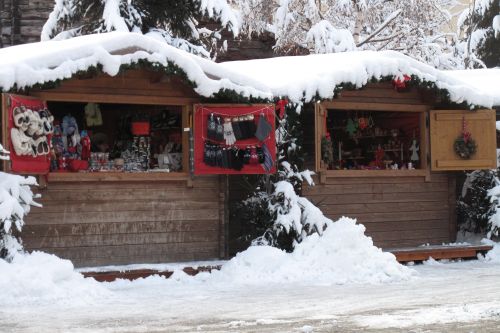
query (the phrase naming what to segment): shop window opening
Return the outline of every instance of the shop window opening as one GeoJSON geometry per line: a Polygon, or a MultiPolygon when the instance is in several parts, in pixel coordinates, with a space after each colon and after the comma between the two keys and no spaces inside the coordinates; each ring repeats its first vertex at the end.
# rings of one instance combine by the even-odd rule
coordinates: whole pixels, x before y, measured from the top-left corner
{"type": "Polygon", "coordinates": [[[182,106],[126,105],[122,104],[49,102],[48,106],[54,117],[54,132],[52,136],[53,154],[52,152],[50,172],[96,172],[100,171],[113,172],[183,172],[182,148],[182,106]]]}
{"type": "Polygon", "coordinates": [[[422,168],[420,142],[421,144],[421,133],[420,114],[415,112],[385,112],[338,110],[329,110],[325,112],[324,131],[325,135],[321,138],[321,158],[323,167],[329,170],[409,170],[422,168]]]}

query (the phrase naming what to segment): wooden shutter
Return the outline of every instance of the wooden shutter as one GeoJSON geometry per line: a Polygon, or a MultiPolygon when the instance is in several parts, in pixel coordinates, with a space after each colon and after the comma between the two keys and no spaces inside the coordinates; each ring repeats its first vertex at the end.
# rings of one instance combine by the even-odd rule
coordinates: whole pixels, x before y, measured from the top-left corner
{"type": "Polygon", "coordinates": [[[495,111],[486,109],[474,111],[468,110],[434,110],[430,112],[430,131],[431,153],[431,169],[436,171],[445,170],[462,170],[491,169],[496,168],[497,164],[496,157],[496,138],[495,111]],[[469,159],[462,159],[455,153],[454,146],[454,142],[462,133],[463,122],[464,118],[466,122],[468,130],[471,134],[477,145],[477,152],[469,159]]]}

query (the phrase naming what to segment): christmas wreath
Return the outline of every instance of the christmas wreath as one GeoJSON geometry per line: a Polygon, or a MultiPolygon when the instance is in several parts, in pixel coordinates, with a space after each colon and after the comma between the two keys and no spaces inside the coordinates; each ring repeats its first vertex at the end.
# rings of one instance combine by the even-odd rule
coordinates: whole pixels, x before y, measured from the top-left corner
{"type": "Polygon", "coordinates": [[[463,119],[463,126],[461,135],[457,137],[454,143],[454,148],[455,152],[460,158],[465,159],[469,159],[476,153],[477,147],[476,142],[472,138],[471,133],[467,129],[467,125],[464,117],[463,119]]]}

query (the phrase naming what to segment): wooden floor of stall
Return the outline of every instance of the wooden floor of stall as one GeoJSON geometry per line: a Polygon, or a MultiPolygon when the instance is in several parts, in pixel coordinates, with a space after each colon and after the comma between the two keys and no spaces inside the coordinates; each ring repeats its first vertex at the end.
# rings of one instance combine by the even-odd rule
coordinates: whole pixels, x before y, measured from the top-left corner
{"type": "MultiPolygon", "coordinates": [[[[459,246],[430,246],[414,248],[390,249],[384,250],[393,254],[400,263],[417,262],[421,262],[432,258],[436,260],[451,259],[449,260],[462,259],[476,259],[479,254],[483,254],[492,249],[492,246],[484,245],[463,245],[459,246]]],[[[105,271],[90,271],[81,273],[88,278],[93,278],[97,281],[102,282],[110,282],[119,279],[133,280],[150,276],[156,275],[168,278],[175,272],[172,270],[135,269],[137,270],[105,271]]],[[[210,272],[221,269],[222,265],[217,265],[199,266],[195,267],[187,266],[182,269],[186,274],[193,276],[203,272],[210,272]]]]}

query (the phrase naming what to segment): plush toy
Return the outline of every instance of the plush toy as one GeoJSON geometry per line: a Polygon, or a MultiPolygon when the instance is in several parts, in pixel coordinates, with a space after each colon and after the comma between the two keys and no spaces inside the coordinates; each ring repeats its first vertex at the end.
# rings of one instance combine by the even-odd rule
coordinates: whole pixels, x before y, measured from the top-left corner
{"type": "Polygon", "coordinates": [[[102,116],[99,105],[94,103],[88,103],[85,107],[85,112],[86,122],[88,127],[101,126],[102,126],[103,123],[102,116]]]}
{"type": "Polygon", "coordinates": [[[67,115],[63,117],[62,126],[62,140],[64,148],[65,153],[68,153],[68,155],[72,155],[72,157],[76,157],[80,143],[81,140],[76,120],[72,115],[67,115]]]}
{"type": "Polygon", "coordinates": [[[62,132],[61,127],[59,124],[55,124],[57,125],[54,125],[54,129],[52,139],[52,145],[54,149],[56,156],[60,156],[63,154],[64,150],[64,145],[62,137],[62,132]]]}

